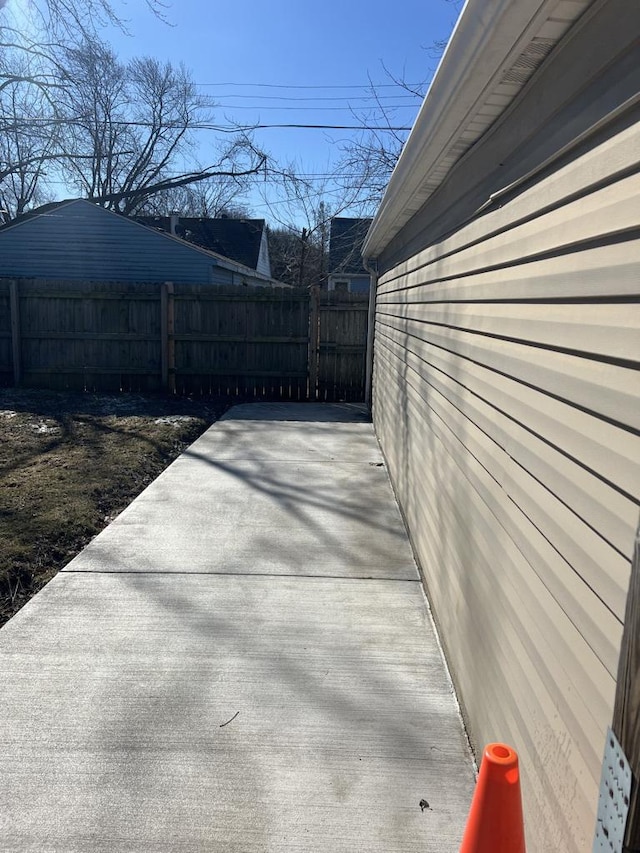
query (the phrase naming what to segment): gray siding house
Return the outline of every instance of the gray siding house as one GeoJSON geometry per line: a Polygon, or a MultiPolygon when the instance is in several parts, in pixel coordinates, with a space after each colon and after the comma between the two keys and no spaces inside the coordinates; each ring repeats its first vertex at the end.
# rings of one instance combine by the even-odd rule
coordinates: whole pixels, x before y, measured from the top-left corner
{"type": "Polygon", "coordinates": [[[361,218],[333,217],[330,223],[329,258],[327,289],[347,292],[362,293],[368,293],[370,288],[370,273],[364,266],[361,252],[363,243],[371,223],[371,219],[361,218]]]}
{"type": "Polygon", "coordinates": [[[271,286],[279,284],[254,269],[105,209],[85,200],[71,200],[42,207],[0,228],[0,277],[59,279],[95,281],[146,282],[171,281],[176,283],[221,284],[271,286]]]}
{"type": "Polygon", "coordinates": [[[613,708],[640,491],[640,4],[626,0],[468,0],[365,241],[363,255],[377,264],[373,382],[374,423],[411,536],[474,747],[505,740],[520,752],[528,853],[583,853],[592,849],[604,743],[613,708]]]}

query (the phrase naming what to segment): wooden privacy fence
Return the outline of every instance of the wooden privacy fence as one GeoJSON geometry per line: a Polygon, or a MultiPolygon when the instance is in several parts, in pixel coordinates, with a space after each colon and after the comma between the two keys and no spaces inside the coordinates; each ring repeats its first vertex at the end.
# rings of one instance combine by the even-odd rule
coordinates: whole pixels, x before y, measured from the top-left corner
{"type": "Polygon", "coordinates": [[[368,295],[280,288],[142,283],[108,283],[32,280],[0,280],[0,383],[57,389],[108,391],[168,391],[178,393],[289,400],[362,401],[364,396],[368,295]]]}
{"type": "Polygon", "coordinates": [[[342,400],[360,402],[364,400],[364,391],[369,295],[360,293],[329,292],[314,288],[310,297],[311,312],[310,319],[310,385],[317,391],[312,398],[324,401],[342,400]]]}

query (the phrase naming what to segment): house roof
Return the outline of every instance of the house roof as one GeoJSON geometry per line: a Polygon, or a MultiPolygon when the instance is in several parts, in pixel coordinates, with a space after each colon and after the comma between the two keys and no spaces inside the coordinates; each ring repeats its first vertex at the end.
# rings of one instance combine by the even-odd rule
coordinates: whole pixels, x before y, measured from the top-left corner
{"type": "Polygon", "coordinates": [[[363,264],[361,249],[362,245],[372,221],[370,218],[342,218],[336,217],[331,219],[330,228],[329,257],[329,273],[356,274],[369,274],[363,264]]]}
{"type": "MultiPolygon", "coordinates": [[[[257,269],[262,236],[265,226],[265,219],[202,218],[178,216],[176,223],[175,234],[186,241],[231,259],[253,269],[257,269]]],[[[133,217],[138,223],[171,233],[171,216],[137,216],[133,217]]]]}
{"type": "Polygon", "coordinates": [[[59,201],[50,202],[28,211],[17,216],[7,222],[0,223],[0,231],[10,228],[23,223],[38,216],[44,215],[65,205],[72,203],[78,199],[68,199],[59,201]]]}
{"type": "Polygon", "coordinates": [[[456,164],[505,112],[558,42],[594,0],[467,0],[392,176],[364,244],[364,257],[378,257],[395,236],[442,184],[456,164]]]}
{"type": "MultiPolygon", "coordinates": [[[[133,228],[149,229],[148,226],[134,218],[127,217],[102,207],[91,201],[84,199],[69,199],[61,201],[54,202],[43,205],[19,216],[0,227],[0,233],[19,227],[31,220],[41,216],[45,216],[64,207],[76,205],[87,205],[93,208],[97,208],[108,216],[115,216],[130,223],[133,228]]],[[[154,229],[161,232],[161,237],[187,247],[192,251],[206,256],[216,261],[218,265],[243,275],[249,275],[253,278],[261,279],[269,283],[281,284],[268,276],[256,271],[255,267],[251,267],[221,254],[173,235],[161,229],[154,229]]]]}

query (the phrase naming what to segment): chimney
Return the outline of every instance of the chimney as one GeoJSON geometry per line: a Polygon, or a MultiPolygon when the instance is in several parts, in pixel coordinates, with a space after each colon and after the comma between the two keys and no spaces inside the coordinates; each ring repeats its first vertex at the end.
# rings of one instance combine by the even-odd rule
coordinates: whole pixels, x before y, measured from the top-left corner
{"type": "Polygon", "coordinates": [[[176,229],[178,225],[179,221],[179,214],[173,211],[170,215],[170,234],[176,237],[176,229]]]}

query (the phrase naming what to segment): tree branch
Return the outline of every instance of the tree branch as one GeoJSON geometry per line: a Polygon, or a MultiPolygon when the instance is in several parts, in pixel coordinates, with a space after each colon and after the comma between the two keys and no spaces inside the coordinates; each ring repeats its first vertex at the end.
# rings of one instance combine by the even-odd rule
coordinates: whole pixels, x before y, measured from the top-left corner
{"type": "Polygon", "coordinates": [[[214,177],[228,177],[239,178],[257,174],[266,163],[266,155],[262,155],[260,162],[253,167],[242,171],[233,170],[206,170],[199,172],[186,174],[172,178],[168,178],[151,185],[131,189],[123,191],[92,196],[89,200],[100,203],[109,202],[116,202],[126,199],[139,199],[167,190],[199,182],[214,177]]]}

